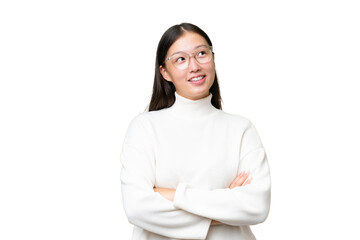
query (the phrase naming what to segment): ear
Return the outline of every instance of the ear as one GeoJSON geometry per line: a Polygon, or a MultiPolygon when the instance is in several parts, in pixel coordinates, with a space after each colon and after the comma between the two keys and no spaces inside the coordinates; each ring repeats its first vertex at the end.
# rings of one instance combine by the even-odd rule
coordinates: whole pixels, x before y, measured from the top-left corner
{"type": "Polygon", "coordinates": [[[165,68],[162,66],[160,66],[159,69],[161,74],[166,81],[172,82],[172,81],[166,69],[167,68],[165,68]]]}

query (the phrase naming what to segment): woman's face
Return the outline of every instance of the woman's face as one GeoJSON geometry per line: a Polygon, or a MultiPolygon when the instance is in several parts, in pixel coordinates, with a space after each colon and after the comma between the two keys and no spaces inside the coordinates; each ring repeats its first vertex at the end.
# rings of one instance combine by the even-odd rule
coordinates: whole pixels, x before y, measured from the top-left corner
{"type": "MultiPolygon", "coordinates": [[[[206,63],[198,63],[195,57],[190,57],[188,68],[183,69],[179,69],[172,63],[175,59],[167,61],[166,60],[165,67],[160,66],[160,71],[165,80],[170,81],[174,84],[177,93],[182,96],[189,99],[194,100],[200,99],[209,96],[209,90],[213,83],[215,78],[215,69],[214,58],[212,57],[211,61],[206,63]],[[197,79],[202,79],[197,81],[193,81],[197,79]]],[[[209,46],[206,40],[199,34],[192,32],[185,32],[181,37],[172,44],[168,51],[165,59],[172,56],[178,52],[184,52],[188,54],[196,53],[201,46],[209,46]]]]}

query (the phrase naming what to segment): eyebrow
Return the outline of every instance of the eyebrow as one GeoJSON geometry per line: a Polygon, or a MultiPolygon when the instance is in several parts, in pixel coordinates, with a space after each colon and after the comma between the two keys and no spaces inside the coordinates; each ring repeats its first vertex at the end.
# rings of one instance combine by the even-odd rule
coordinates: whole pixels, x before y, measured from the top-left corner
{"type": "MultiPolygon", "coordinates": [[[[204,44],[202,44],[197,46],[192,50],[194,50],[201,47],[208,47],[208,45],[204,44]]],[[[185,51],[178,51],[169,56],[170,57],[174,55],[179,53],[183,53],[185,51]]]]}

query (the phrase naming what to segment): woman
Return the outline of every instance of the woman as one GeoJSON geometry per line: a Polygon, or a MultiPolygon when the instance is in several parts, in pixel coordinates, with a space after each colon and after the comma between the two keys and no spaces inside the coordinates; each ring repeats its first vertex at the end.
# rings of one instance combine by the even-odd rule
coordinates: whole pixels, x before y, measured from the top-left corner
{"type": "Polygon", "coordinates": [[[121,174],[123,205],[128,219],[134,226],[133,239],[147,240],[152,239],[206,239],[211,240],[256,239],[248,226],[263,222],[267,217],[270,205],[270,173],[265,151],[255,128],[249,120],[241,116],[226,113],[222,111],[219,85],[216,74],[212,44],[206,33],[196,26],[188,23],[184,23],[169,28],[160,39],[157,52],[154,85],[149,110],[136,116],[129,125],[123,145],[121,156],[122,168],[121,174]]]}

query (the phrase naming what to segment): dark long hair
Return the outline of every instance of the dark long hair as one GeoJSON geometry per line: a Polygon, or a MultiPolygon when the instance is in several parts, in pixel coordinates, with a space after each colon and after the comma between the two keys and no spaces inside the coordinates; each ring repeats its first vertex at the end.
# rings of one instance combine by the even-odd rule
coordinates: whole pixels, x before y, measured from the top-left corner
{"type": "MultiPolygon", "coordinates": [[[[188,23],[181,23],[181,24],[172,26],[165,32],[159,42],[156,55],[155,74],[153,86],[153,90],[151,99],[148,110],[151,111],[159,110],[165,108],[167,108],[173,105],[175,101],[175,94],[176,89],[173,83],[165,80],[160,72],[160,66],[162,66],[168,51],[172,44],[178,39],[187,31],[196,33],[202,36],[207,42],[212,47],[212,42],[208,36],[203,30],[196,26],[192,24],[188,23]]],[[[211,104],[216,108],[221,110],[222,108],[221,103],[222,99],[221,98],[217,75],[215,70],[215,78],[213,84],[209,90],[212,94],[211,104]]]]}

